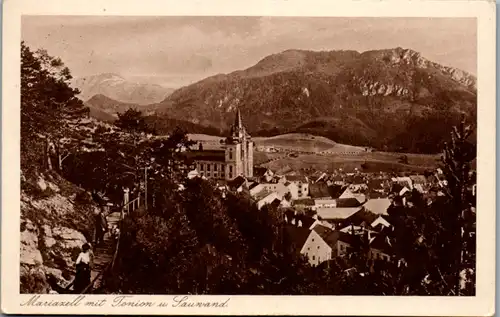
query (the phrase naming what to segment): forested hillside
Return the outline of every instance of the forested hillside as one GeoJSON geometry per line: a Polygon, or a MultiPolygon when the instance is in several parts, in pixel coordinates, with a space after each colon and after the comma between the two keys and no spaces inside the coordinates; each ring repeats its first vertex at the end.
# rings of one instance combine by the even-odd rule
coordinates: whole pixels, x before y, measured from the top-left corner
{"type": "Polygon", "coordinates": [[[460,70],[440,65],[426,59],[417,52],[408,49],[396,48],[360,53],[353,51],[338,51],[318,52],[299,50],[289,50],[266,57],[255,65],[245,70],[210,77],[175,91],[161,103],[157,113],[162,113],[169,119],[175,118],[222,130],[226,130],[237,106],[240,110],[251,135],[266,136],[294,132],[306,132],[327,137],[336,142],[354,145],[371,146],[381,150],[385,148],[394,151],[437,153],[443,144],[443,138],[464,112],[472,122],[476,117],[476,78],[460,70]]]}

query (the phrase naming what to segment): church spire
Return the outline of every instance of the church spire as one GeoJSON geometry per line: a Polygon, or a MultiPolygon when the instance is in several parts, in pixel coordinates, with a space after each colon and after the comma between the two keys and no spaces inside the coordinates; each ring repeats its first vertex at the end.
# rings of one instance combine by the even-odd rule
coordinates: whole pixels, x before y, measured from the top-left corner
{"type": "Polygon", "coordinates": [[[236,129],[240,130],[244,127],[243,126],[241,118],[241,115],[239,107],[238,106],[235,119],[234,126],[236,129]]]}

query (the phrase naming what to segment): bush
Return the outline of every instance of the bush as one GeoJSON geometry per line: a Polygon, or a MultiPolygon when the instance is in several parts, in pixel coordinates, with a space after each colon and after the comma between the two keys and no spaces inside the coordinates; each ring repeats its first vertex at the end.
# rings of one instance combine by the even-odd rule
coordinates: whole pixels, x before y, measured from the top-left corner
{"type": "Polygon", "coordinates": [[[77,193],[75,197],[75,204],[78,205],[87,205],[92,203],[93,201],[91,197],[88,192],[84,191],[81,191],[77,193]]]}

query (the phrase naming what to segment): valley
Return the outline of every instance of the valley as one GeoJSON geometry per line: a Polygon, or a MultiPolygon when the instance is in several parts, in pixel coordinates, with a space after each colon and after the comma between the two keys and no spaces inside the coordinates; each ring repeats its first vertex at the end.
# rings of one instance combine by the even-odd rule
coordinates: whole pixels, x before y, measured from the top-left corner
{"type": "MultiPolygon", "coordinates": [[[[149,117],[148,122],[160,134],[168,134],[178,126],[185,128],[187,132],[224,136],[230,127],[234,111],[239,108],[245,120],[245,125],[252,136],[264,146],[269,142],[268,137],[276,137],[272,142],[286,148],[286,140],[276,136],[293,133],[303,133],[334,140],[339,143],[385,151],[430,154],[439,152],[451,127],[460,121],[462,114],[475,123],[477,114],[476,105],[477,101],[476,78],[467,72],[433,62],[412,49],[396,48],[362,52],[341,50],[331,51],[288,50],[267,56],[249,68],[206,78],[192,84],[164,94],[162,99],[158,94],[152,99],[143,94],[140,101],[115,96],[115,90],[106,94],[109,80],[118,80],[117,76],[107,74],[111,79],[103,81],[105,87],[92,86],[97,93],[86,102],[101,119],[107,113],[113,116],[130,108],[136,108],[149,117]]],[[[303,145],[313,152],[330,149],[328,142],[307,143],[303,145]]],[[[105,120],[113,120],[108,115],[105,120]]],[[[302,140],[294,140],[296,145],[302,140]]]]}
{"type": "MultiPolygon", "coordinates": [[[[255,143],[254,160],[255,164],[276,171],[288,166],[293,170],[304,170],[311,169],[331,172],[340,168],[346,171],[352,171],[356,169],[367,172],[420,172],[437,168],[440,154],[420,154],[373,151],[365,148],[337,143],[327,138],[301,133],[294,133],[268,137],[256,137],[252,139],[255,143]],[[408,159],[407,164],[401,163],[401,158],[404,154],[408,159]]],[[[198,143],[202,143],[204,149],[220,149],[222,137],[200,134],[188,134],[189,138],[198,143]]]]}

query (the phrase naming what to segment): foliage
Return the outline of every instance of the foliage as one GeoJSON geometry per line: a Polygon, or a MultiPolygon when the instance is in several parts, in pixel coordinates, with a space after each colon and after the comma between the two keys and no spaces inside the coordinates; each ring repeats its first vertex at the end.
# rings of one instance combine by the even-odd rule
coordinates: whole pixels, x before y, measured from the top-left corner
{"type": "Polygon", "coordinates": [[[146,123],[145,118],[142,113],[142,112],[133,108],[131,108],[123,113],[118,113],[118,119],[115,123],[115,125],[128,132],[133,133],[139,133],[143,132],[148,133],[153,133],[155,130],[150,129],[146,123]]]}
{"type": "Polygon", "coordinates": [[[66,128],[65,121],[80,118],[88,113],[88,108],[84,107],[83,103],[76,97],[79,91],[70,87],[69,82],[72,78],[69,69],[65,67],[61,59],[50,56],[45,50],[38,50],[34,52],[21,41],[21,165],[24,170],[31,168],[35,165],[52,168],[51,154],[58,155],[62,146],[58,141],[53,143],[52,140],[58,140],[69,135],[72,130],[66,128]],[[53,154],[50,149],[51,143],[55,148],[53,154]]]}
{"type": "Polygon", "coordinates": [[[318,292],[313,271],[291,246],[289,237],[281,231],[282,226],[280,210],[265,207],[260,212],[254,204],[242,196],[229,195],[225,198],[214,188],[214,184],[200,179],[187,180],[185,190],[177,191],[175,183],[167,177],[154,189],[156,197],[155,205],[146,212],[135,214],[125,222],[124,236],[122,242],[127,248],[121,253],[116,267],[117,273],[108,283],[111,290],[126,293],[148,293],[153,294],[177,293],[200,294],[307,294],[318,292]]]}

